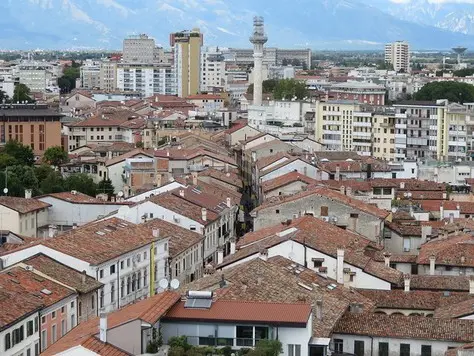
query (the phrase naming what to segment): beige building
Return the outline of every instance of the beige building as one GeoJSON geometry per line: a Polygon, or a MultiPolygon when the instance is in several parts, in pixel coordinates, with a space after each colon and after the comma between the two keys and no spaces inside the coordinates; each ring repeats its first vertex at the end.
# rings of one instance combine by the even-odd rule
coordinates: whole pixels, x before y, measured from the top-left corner
{"type": "Polygon", "coordinates": [[[406,73],[410,71],[410,63],[409,44],[404,41],[395,41],[397,42],[390,43],[385,45],[385,62],[392,64],[395,71],[402,71],[406,73]]]}
{"type": "Polygon", "coordinates": [[[26,192],[27,198],[14,197],[8,196],[0,196],[0,230],[8,231],[25,236],[32,237],[36,237],[38,229],[47,225],[48,223],[48,208],[51,205],[31,198],[31,190],[26,192]]]}
{"type": "Polygon", "coordinates": [[[174,50],[174,63],[176,75],[177,89],[178,96],[182,97],[186,97],[197,94],[200,90],[201,48],[203,44],[203,36],[198,28],[193,30],[174,33],[170,35],[170,43],[174,50]]]}
{"type": "Polygon", "coordinates": [[[116,76],[117,68],[117,63],[114,61],[105,60],[100,63],[100,89],[106,91],[111,92],[117,89],[117,80],[116,76]]]}
{"type": "Polygon", "coordinates": [[[155,40],[149,37],[145,34],[141,34],[136,36],[130,36],[123,41],[123,62],[127,63],[131,63],[150,64],[154,62],[155,52],[155,40]]]}

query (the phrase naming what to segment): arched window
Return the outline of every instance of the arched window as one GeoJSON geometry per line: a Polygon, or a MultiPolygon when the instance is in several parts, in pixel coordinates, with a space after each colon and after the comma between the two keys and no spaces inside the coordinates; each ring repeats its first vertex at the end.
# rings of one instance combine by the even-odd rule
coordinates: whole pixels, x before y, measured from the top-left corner
{"type": "Polygon", "coordinates": [[[127,278],[127,295],[130,294],[131,290],[131,280],[130,276],[128,277],[127,278]]]}
{"type": "Polygon", "coordinates": [[[133,293],[136,289],[136,276],[137,275],[133,274],[132,279],[132,291],[133,293]]]}
{"type": "Polygon", "coordinates": [[[138,272],[137,279],[137,289],[138,291],[141,287],[141,272],[138,272]]]}

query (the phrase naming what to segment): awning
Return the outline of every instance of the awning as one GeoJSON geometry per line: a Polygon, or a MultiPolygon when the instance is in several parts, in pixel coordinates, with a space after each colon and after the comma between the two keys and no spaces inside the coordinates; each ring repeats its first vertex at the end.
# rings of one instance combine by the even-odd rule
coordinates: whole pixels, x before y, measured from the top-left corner
{"type": "Polygon", "coordinates": [[[312,337],[310,340],[309,345],[313,345],[328,346],[330,342],[331,339],[329,338],[320,338],[312,337]]]}

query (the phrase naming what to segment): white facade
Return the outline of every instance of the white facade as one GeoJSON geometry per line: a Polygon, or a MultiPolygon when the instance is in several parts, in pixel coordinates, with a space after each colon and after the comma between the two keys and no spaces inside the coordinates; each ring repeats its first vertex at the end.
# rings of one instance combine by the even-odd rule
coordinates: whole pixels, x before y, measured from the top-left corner
{"type": "Polygon", "coordinates": [[[39,318],[39,312],[34,312],[34,313],[19,321],[0,332],[0,354],[3,356],[32,355],[39,354],[40,349],[39,318]],[[20,328],[23,328],[24,339],[13,346],[13,331],[20,328]],[[33,333],[28,336],[27,329],[28,322],[33,324],[33,333]],[[6,344],[7,338],[10,340],[10,346],[8,349],[6,344]]]}
{"type": "Polygon", "coordinates": [[[151,196],[153,196],[161,194],[178,188],[182,188],[185,187],[181,184],[175,181],[165,184],[160,187],[153,189],[143,193],[137,194],[128,198],[124,199],[128,202],[132,202],[136,203],[145,200],[151,196]]]}
{"type": "Polygon", "coordinates": [[[141,34],[137,36],[131,36],[123,40],[123,54],[122,58],[123,62],[130,63],[135,63],[146,64],[153,63],[154,59],[155,44],[155,40],[151,38],[144,34],[141,34]]]}
{"type": "MultiPolygon", "coordinates": [[[[114,187],[116,192],[124,191],[125,179],[125,174],[124,167],[126,164],[126,160],[122,161],[112,165],[108,165],[107,168],[108,173],[106,174],[111,181],[114,187]]],[[[142,159],[147,160],[151,158],[146,155],[142,154],[138,154],[132,157],[138,159],[142,159]]]]}
{"type": "Polygon", "coordinates": [[[139,92],[146,97],[154,96],[154,94],[165,95],[176,95],[175,76],[176,73],[171,66],[162,64],[158,65],[148,64],[150,65],[136,64],[129,64],[123,63],[117,65],[116,79],[117,85],[117,89],[124,91],[139,92]]]}
{"type": "Polygon", "coordinates": [[[48,63],[28,61],[26,61],[19,64],[16,68],[19,78],[19,82],[26,85],[32,92],[46,92],[46,89],[50,89],[57,86],[57,78],[53,74],[54,69],[52,65],[48,63]]]}
{"type": "Polygon", "coordinates": [[[403,71],[407,73],[410,71],[410,62],[409,43],[402,41],[395,41],[397,42],[390,43],[385,45],[385,61],[393,65],[394,70],[398,72],[403,71]]]}
{"type": "Polygon", "coordinates": [[[31,237],[36,237],[38,229],[48,224],[48,209],[46,208],[26,213],[20,213],[0,204],[0,229],[13,232],[13,233],[31,237]]]}
{"type": "Polygon", "coordinates": [[[81,88],[87,89],[91,90],[100,88],[100,73],[101,65],[99,61],[95,61],[88,58],[81,67],[80,70],[80,74],[81,88]]]}
{"type": "Polygon", "coordinates": [[[223,60],[225,59],[222,52],[217,48],[208,48],[201,53],[201,70],[200,74],[201,78],[200,83],[200,90],[203,92],[212,92],[216,89],[224,90],[225,86],[226,78],[226,62],[223,60]]]}

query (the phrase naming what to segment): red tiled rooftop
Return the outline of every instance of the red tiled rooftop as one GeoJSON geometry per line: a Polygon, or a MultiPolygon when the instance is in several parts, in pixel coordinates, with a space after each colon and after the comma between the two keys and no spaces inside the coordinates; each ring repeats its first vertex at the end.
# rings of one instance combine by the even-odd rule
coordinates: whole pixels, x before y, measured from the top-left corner
{"type": "MultiPolygon", "coordinates": [[[[46,197],[50,197],[69,202],[73,203],[84,204],[123,204],[118,202],[111,203],[113,202],[106,201],[84,194],[80,192],[61,192],[57,193],[52,193],[42,196],[36,197],[36,199],[46,197]]],[[[127,203],[122,203],[125,204],[127,203]]]]}
{"type": "Polygon", "coordinates": [[[47,208],[51,206],[50,204],[34,199],[30,198],[30,199],[18,197],[6,196],[0,196],[0,204],[6,207],[16,211],[23,214],[47,208]]]}
{"type": "Polygon", "coordinates": [[[295,182],[302,182],[308,185],[313,184],[317,184],[318,181],[311,178],[305,175],[295,171],[296,172],[291,172],[270,180],[266,181],[262,184],[262,188],[264,193],[269,192],[276,189],[295,182]]]}
{"type": "Polygon", "coordinates": [[[474,237],[470,234],[463,234],[459,235],[444,237],[439,237],[429,241],[421,245],[417,263],[426,265],[430,264],[430,257],[435,256],[437,265],[459,266],[466,267],[474,267],[474,237]]]}
{"type": "Polygon", "coordinates": [[[195,321],[231,322],[250,323],[258,323],[278,325],[298,325],[304,327],[308,321],[311,311],[311,305],[308,304],[259,302],[245,301],[218,300],[213,302],[209,309],[192,309],[184,307],[184,302],[177,303],[167,314],[165,318],[168,320],[195,321]]]}

